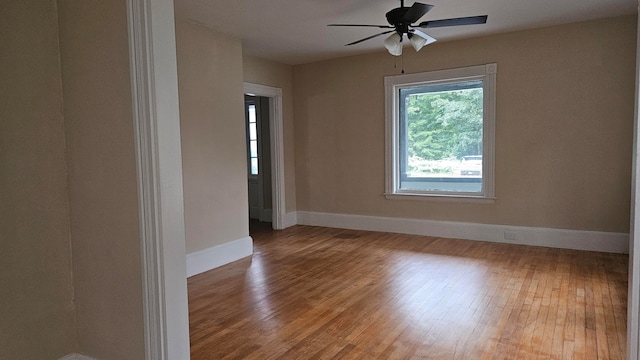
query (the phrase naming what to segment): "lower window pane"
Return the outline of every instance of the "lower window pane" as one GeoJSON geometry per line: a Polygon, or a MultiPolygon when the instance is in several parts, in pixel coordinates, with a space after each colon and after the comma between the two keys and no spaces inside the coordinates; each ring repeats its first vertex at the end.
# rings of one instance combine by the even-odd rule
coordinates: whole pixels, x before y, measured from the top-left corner
{"type": "Polygon", "coordinates": [[[258,159],[256,158],[251,158],[251,174],[254,175],[258,175],[258,159]]]}
{"type": "Polygon", "coordinates": [[[411,190],[435,192],[450,192],[473,193],[478,193],[482,191],[482,178],[478,177],[474,178],[466,178],[462,177],[454,178],[444,178],[440,177],[422,178],[414,177],[401,180],[400,190],[411,190]]]}

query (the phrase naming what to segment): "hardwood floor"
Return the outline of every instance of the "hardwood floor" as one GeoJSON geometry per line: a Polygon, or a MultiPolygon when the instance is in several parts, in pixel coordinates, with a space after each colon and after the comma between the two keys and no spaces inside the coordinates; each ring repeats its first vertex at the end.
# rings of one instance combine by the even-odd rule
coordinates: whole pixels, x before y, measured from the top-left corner
{"type": "Polygon", "coordinates": [[[188,279],[191,346],[191,359],[539,359],[625,359],[626,341],[627,255],[622,255],[382,233],[299,226],[280,231],[260,230],[253,234],[255,251],[253,256],[188,279]]]}

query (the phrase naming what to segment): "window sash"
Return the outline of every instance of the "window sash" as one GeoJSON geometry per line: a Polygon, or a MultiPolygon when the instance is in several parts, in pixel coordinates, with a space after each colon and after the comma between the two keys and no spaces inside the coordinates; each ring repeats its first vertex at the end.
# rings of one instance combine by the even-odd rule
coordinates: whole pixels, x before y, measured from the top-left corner
{"type": "Polygon", "coordinates": [[[399,123],[399,151],[400,157],[399,180],[399,190],[449,194],[459,194],[463,193],[471,195],[481,195],[483,192],[484,177],[476,178],[467,178],[460,176],[456,177],[450,176],[446,177],[440,176],[408,177],[409,161],[409,115],[406,111],[407,107],[408,97],[416,95],[440,93],[464,90],[483,89],[483,79],[469,81],[465,80],[461,81],[457,80],[449,82],[439,83],[434,85],[430,84],[407,88],[403,87],[399,88],[399,116],[397,120],[399,123]],[[432,183],[433,187],[440,183],[440,189],[432,187],[427,189],[424,184],[432,183]],[[413,188],[407,187],[410,183],[422,185],[413,188]],[[443,190],[448,187],[450,190],[443,190]]]}

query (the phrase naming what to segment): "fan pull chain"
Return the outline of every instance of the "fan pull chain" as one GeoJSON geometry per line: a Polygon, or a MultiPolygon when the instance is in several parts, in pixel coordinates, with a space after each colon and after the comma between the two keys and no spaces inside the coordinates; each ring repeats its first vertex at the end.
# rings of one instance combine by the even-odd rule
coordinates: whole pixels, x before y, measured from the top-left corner
{"type": "Polygon", "coordinates": [[[394,56],[394,69],[397,69],[398,67],[398,58],[400,58],[401,73],[404,74],[404,69],[403,56],[402,54],[399,56],[394,56]]]}

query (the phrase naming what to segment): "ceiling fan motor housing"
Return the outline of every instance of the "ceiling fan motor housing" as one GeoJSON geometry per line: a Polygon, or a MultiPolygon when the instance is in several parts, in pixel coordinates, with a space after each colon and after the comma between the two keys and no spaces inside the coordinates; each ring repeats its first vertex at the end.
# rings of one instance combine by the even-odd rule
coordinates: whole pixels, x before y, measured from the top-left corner
{"type": "Polygon", "coordinates": [[[390,25],[397,27],[403,25],[408,28],[408,24],[402,24],[402,20],[406,13],[409,9],[408,7],[400,7],[398,8],[392,9],[392,10],[386,13],[386,18],[390,25]]]}
{"type": "Polygon", "coordinates": [[[386,13],[387,22],[395,28],[397,33],[401,35],[410,33],[409,29],[414,21],[416,21],[432,8],[434,6],[415,2],[413,6],[409,7],[404,7],[404,1],[401,1],[401,6],[397,8],[393,9],[386,13]]]}

